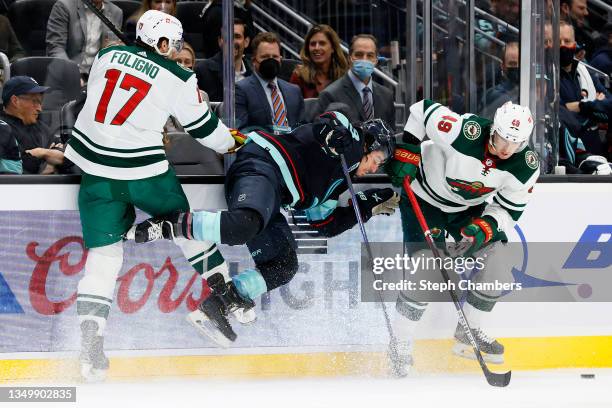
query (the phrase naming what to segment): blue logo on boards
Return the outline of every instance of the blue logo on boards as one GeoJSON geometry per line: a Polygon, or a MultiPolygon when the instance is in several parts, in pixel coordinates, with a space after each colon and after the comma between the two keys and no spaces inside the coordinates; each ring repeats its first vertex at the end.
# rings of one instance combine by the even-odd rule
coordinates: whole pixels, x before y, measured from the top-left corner
{"type": "Polygon", "coordinates": [[[6,281],[0,273],[0,314],[23,313],[25,312],[18,302],[14,294],[6,281]]]}
{"type": "Polygon", "coordinates": [[[612,265],[612,225],[589,225],[582,235],[563,266],[563,269],[592,269],[590,268],[601,269],[606,268],[612,265]]]}

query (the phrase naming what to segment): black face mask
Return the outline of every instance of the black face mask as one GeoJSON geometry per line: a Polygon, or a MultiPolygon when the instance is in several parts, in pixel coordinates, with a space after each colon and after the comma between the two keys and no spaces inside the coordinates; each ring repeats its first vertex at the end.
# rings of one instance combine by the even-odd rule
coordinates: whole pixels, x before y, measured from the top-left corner
{"type": "Polygon", "coordinates": [[[277,60],[272,58],[269,58],[262,61],[259,65],[259,73],[262,78],[269,81],[274,79],[278,74],[280,70],[280,64],[277,60]]]}
{"type": "Polygon", "coordinates": [[[571,64],[573,61],[576,50],[576,48],[575,47],[569,48],[570,47],[561,46],[560,49],[560,65],[561,67],[565,67],[571,64]]]}
{"type": "Polygon", "coordinates": [[[513,84],[518,84],[520,81],[520,68],[516,68],[512,67],[514,68],[506,68],[505,73],[506,78],[513,84]]]}

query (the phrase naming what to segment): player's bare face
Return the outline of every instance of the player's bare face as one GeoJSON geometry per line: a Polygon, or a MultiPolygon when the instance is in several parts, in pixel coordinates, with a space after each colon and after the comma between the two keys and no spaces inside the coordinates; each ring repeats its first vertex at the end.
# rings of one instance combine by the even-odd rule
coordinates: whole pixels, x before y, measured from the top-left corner
{"type": "Polygon", "coordinates": [[[379,168],[385,160],[385,154],[380,151],[373,151],[363,157],[358,168],[356,172],[356,176],[361,177],[368,174],[372,174],[377,172],[379,168]]]}
{"type": "Polygon", "coordinates": [[[489,152],[503,160],[510,158],[518,149],[520,145],[520,143],[511,142],[501,137],[496,133],[494,133],[493,138],[493,143],[489,145],[489,152]]]}

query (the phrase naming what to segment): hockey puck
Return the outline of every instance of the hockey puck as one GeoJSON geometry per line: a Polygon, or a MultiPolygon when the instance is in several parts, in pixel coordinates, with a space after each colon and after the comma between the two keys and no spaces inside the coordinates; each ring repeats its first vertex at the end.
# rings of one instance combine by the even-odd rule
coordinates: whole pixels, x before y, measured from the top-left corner
{"type": "Polygon", "coordinates": [[[595,374],[581,374],[580,377],[584,379],[593,379],[595,378],[595,374]]]}

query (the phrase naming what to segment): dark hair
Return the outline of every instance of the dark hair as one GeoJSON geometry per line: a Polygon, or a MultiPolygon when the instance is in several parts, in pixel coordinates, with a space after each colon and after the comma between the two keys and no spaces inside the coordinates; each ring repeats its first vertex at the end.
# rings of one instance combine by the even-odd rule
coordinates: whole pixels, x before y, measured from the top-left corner
{"type": "Polygon", "coordinates": [[[354,36],[353,36],[350,43],[349,52],[349,56],[353,51],[353,47],[355,42],[360,39],[368,39],[373,41],[377,50],[378,50],[377,39],[373,35],[369,34],[358,34],[354,36]]]}
{"type": "Polygon", "coordinates": [[[319,33],[323,33],[331,44],[333,51],[331,56],[332,60],[329,68],[329,72],[325,73],[331,81],[334,81],[346,73],[349,67],[349,63],[344,52],[341,47],[338,35],[329,25],[319,24],[311,27],[305,37],[304,44],[300,52],[300,56],[303,64],[296,68],[297,75],[306,83],[311,84],[315,84],[315,76],[317,72],[317,68],[311,58],[309,48],[309,44],[313,36],[319,33]]]}
{"type": "Polygon", "coordinates": [[[254,57],[257,52],[258,47],[262,42],[271,43],[277,43],[280,50],[281,46],[280,40],[276,34],[272,32],[259,32],[253,39],[251,43],[252,52],[254,57]]]}

